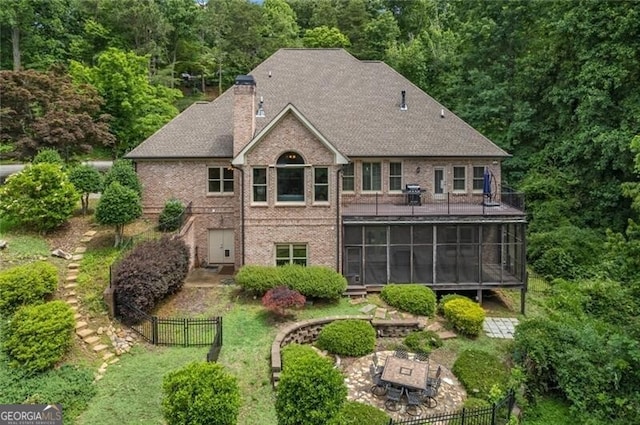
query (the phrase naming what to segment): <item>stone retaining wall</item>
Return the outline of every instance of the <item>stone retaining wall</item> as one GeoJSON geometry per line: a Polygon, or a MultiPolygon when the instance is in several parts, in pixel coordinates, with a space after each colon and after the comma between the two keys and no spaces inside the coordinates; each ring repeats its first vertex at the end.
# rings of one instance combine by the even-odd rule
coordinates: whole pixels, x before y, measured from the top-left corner
{"type": "Polygon", "coordinates": [[[407,335],[412,331],[423,328],[417,319],[399,320],[385,320],[373,319],[369,316],[355,315],[357,316],[336,316],[318,319],[308,320],[297,322],[288,326],[280,331],[272,343],[271,354],[272,385],[277,386],[282,368],[281,348],[290,343],[307,344],[313,343],[324,326],[336,320],[341,320],[352,319],[369,321],[376,331],[377,337],[403,337],[407,335]]]}

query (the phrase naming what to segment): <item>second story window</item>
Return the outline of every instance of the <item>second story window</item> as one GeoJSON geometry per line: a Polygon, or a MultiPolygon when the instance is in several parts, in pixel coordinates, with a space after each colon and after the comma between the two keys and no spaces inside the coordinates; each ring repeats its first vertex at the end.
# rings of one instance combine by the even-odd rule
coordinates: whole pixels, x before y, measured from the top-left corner
{"type": "Polygon", "coordinates": [[[253,168],[253,202],[267,202],[267,168],[253,168]]]}
{"type": "Polygon", "coordinates": [[[389,191],[402,191],[402,163],[398,162],[389,162],[389,191]]]}
{"type": "Polygon", "coordinates": [[[466,191],[466,168],[463,166],[453,166],[453,192],[462,192],[466,191]]]}
{"type": "Polygon", "coordinates": [[[381,164],[378,162],[362,162],[362,191],[381,191],[381,164]]]}
{"type": "Polygon", "coordinates": [[[224,167],[208,167],[208,193],[212,194],[229,193],[233,193],[234,189],[234,172],[232,168],[224,167]]]}
{"type": "Polygon", "coordinates": [[[329,173],[327,167],[316,167],[314,170],[314,202],[329,202],[329,173]]]}
{"type": "Polygon", "coordinates": [[[353,192],[355,187],[354,180],[355,182],[354,175],[354,163],[350,163],[343,166],[342,173],[342,190],[345,192],[353,192]]]}
{"type": "Polygon", "coordinates": [[[305,198],[304,193],[305,184],[304,177],[305,172],[304,165],[304,160],[301,156],[294,152],[287,152],[280,156],[277,162],[277,202],[304,202],[305,198]]]}
{"type": "Polygon", "coordinates": [[[473,191],[476,192],[481,192],[483,191],[484,183],[484,171],[485,167],[479,166],[474,166],[473,169],[473,191]]]}

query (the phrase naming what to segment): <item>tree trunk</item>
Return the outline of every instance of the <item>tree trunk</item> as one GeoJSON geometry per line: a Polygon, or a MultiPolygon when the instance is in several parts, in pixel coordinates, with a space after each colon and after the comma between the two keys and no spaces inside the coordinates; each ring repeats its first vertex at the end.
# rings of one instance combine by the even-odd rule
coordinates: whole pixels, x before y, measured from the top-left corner
{"type": "Polygon", "coordinates": [[[82,207],[82,214],[85,215],[86,215],[88,211],[89,196],[88,192],[87,194],[83,194],[81,197],[82,207]]]}
{"type": "Polygon", "coordinates": [[[124,225],[120,224],[119,224],[115,226],[115,242],[114,247],[117,248],[121,246],[123,238],[124,225]]]}
{"type": "Polygon", "coordinates": [[[21,71],[21,62],[20,39],[20,30],[17,25],[12,28],[12,40],[13,62],[13,71],[21,71]]]}

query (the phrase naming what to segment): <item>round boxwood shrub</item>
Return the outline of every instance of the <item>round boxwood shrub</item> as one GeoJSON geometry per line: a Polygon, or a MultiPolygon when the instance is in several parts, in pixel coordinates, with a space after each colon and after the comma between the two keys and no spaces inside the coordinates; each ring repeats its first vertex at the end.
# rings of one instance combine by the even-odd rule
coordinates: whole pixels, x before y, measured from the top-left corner
{"type": "Polygon", "coordinates": [[[324,266],[304,266],[293,264],[278,267],[283,284],[299,292],[307,298],[317,298],[329,300],[338,300],[346,290],[347,284],[346,278],[334,270],[324,266]]]}
{"type": "Polygon", "coordinates": [[[53,301],[44,304],[22,307],[16,311],[6,328],[6,333],[3,343],[4,349],[11,360],[12,365],[20,367],[29,373],[42,371],[51,367],[61,360],[72,343],[72,337],[75,323],[73,310],[63,301],[53,301]]]}
{"type": "Polygon", "coordinates": [[[416,284],[388,284],[382,289],[381,294],[382,299],[388,304],[400,310],[408,312],[413,314],[432,317],[434,315],[436,306],[436,297],[434,291],[425,286],[416,284]]]}
{"type": "Polygon", "coordinates": [[[163,393],[162,406],[164,418],[169,425],[236,425],[241,401],[239,388],[236,378],[227,372],[220,364],[212,362],[192,362],[180,369],[170,372],[164,376],[162,387],[163,393]]]}
{"type": "Polygon", "coordinates": [[[389,416],[383,411],[371,405],[353,401],[345,401],[341,414],[342,420],[341,424],[346,425],[361,425],[365,424],[370,425],[387,425],[389,422],[389,416]]]}
{"type": "Polygon", "coordinates": [[[431,354],[432,349],[442,347],[442,341],[436,332],[428,330],[423,330],[421,331],[413,331],[406,336],[403,343],[408,347],[410,351],[418,353],[431,354]]]}
{"type": "Polygon", "coordinates": [[[331,360],[314,353],[311,348],[301,350],[295,343],[282,348],[283,368],[277,389],[275,407],[279,425],[324,425],[334,423],[340,418],[340,414],[347,395],[347,388],[344,382],[344,378],[340,371],[334,368],[331,360]]]}
{"type": "Polygon", "coordinates": [[[244,290],[257,295],[262,295],[272,288],[283,285],[280,272],[277,267],[256,265],[245,265],[239,269],[234,278],[236,283],[244,289],[244,290]]]}
{"type": "Polygon", "coordinates": [[[165,204],[163,209],[159,217],[158,229],[165,232],[177,230],[181,225],[181,219],[185,211],[185,206],[180,200],[174,199],[169,199],[165,204]]]}
{"type": "Polygon", "coordinates": [[[459,294],[451,293],[453,294],[448,294],[441,297],[438,303],[438,313],[442,315],[444,315],[444,306],[446,303],[455,299],[469,299],[469,298],[459,294]]]}
{"type": "Polygon", "coordinates": [[[496,386],[502,390],[506,389],[509,376],[506,366],[502,363],[498,357],[487,352],[475,349],[469,349],[462,352],[456,360],[453,366],[452,371],[463,385],[470,396],[489,400],[492,387],[496,386]]]}
{"type": "Polygon", "coordinates": [[[374,351],[376,340],[376,333],[374,328],[368,321],[351,319],[345,320],[337,320],[324,326],[319,333],[316,343],[318,347],[331,353],[340,355],[356,357],[365,355],[374,351]]]}
{"type": "Polygon", "coordinates": [[[444,305],[444,314],[446,318],[458,332],[470,336],[477,336],[482,330],[485,314],[484,310],[476,303],[468,299],[455,299],[448,302],[444,305]]]}
{"type": "Polygon", "coordinates": [[[58,283],[58,279],[57,268],[50,263],[42,261],[13,267],[0,272],[0,314],[7,316],[11,314],[18,308],[25,305],[40,303],[48,296],[54,292],[58,283]]]}

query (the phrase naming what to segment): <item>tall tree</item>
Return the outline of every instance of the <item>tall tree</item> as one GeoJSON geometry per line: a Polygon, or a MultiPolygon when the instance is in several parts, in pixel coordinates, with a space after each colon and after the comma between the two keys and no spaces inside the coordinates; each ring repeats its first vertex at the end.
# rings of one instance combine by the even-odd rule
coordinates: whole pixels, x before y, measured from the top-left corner
{"type": "Polygon", "coordinates": [[[265,19],[265,25],[263,29],[263,36],[265,39],[265,54],[269,55],[278,49],[284,47],[295,47],[298,43],[299,28],[296,21],[296,17],[295,13],[289,5],[283,0],[266,0],[263,4],[265,19]]]}
{"type": "Polygon", "coordinates": [[[40,148],[54,148],[68,159],[74,154],[88,152],[95,146],[112,146],[116,139],[109,131],[108,123],[109,116],[99,113],[103,100],[92,86],[85,84],[75,85],[67,75],[54,72],[43,73],[35,71],[0,71],[0,87],[2,87],[2,99],[0,141],[7,142],[15,147],[13,155],[23,159],[30,159],[40,148]]]}
{"type": "Polygon", "coordinates": [[[306,30],[302,42],[305,47],[316,48],[350,47],[350,42],[347,36],[340,32],[340,30],[334,27],[330,28],[325,26],[321,26],[313,29],[306,30]]]}
{"type": "Polygon", "coordinates": [[[150,83],[148,75],[148,57],[139,56],[132,52],[125,52],[114,48],[110,48],[99,56],[96,67],[87,67],[78,62],[72,61],[70,71],[74,79],[79,82],[89,83],[96,87],[99,93],[105,100],[104,111],[113,117],[111,128],[117,137],[116,150],[116,156],[133,148],[171,119],[178,113],[172,102],[182,95],[179,91],[162,86],[155,86],[150,83]]]}

